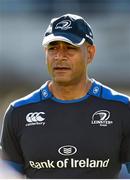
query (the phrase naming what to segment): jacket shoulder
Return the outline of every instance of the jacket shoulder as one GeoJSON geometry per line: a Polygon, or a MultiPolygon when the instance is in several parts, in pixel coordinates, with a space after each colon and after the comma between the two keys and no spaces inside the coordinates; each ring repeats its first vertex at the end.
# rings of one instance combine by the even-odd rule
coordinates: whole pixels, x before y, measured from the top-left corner
{"type": "Polygon", "coordinates": [[[102,98],[104,99],[116,101],[121,102],[125,104],[129,104],[130,100],[130,97],[124,94],[114,90],[104,85],[102,85],[102,98]]]}
{"type": "Polygon", "coordinates": [[[41,100],[40,95],[40,89],[39,89],[37,90],[36,90],[33,92],[24,97],[23,97],[12,102],[11,105],[14,107],[18,107],[33,103],[36,103],[40,101],[41,100]]]}
{"type": "Polygon", "coordinates": [[[48,88],[48,81],[44,84],[38,89],[26,96],[17,100],[12,102],[11,105],[11,106],[16,107],[18,107],[33,103],[37,103],[43,100],[47,99],[51,97],[51,93],[48,88]]]}

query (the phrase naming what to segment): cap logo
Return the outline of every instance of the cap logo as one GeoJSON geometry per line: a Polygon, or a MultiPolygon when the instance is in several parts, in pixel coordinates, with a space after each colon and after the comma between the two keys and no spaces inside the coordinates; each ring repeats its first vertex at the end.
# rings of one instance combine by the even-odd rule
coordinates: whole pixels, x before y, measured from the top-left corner
{"type": "Polygon", "coordinates": [[[69,20],[64,20],[62,21],[57,24],[56,25],[55,29],[67,30],[68,29],[72,28],[71,23],[71,21],[69,20]]]}

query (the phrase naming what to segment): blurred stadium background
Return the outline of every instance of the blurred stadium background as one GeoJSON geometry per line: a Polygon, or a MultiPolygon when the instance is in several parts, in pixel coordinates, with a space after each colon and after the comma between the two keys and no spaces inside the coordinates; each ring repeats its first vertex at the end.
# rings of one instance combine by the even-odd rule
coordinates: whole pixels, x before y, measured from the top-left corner
{"type": "MultiPolygon", "coordinates": [[[[97,47],[97,53],[94,61],[90,68],[89,72],[90,76],[119,91],[128,95],[130,95],[130,0],[0,0],[0,130],[1,132],[2,120],[4,113],[10,102],[24,96],[41,86],[49,77],[45,63],[43,50],[41,45],[43,34],[51,18],[57,16],[67,13],[73,13],[81,15],[89,22],[93,29],[94,33],[95,43],[97,47]]],[[[121,177],[125,177],[125,172],[124,170],[121,177]]]]}

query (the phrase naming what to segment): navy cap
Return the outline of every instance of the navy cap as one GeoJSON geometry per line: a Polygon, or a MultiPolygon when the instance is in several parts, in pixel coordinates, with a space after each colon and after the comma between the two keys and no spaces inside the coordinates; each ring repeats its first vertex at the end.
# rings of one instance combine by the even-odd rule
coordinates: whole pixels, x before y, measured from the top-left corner
{"type": "Polygon", "coordinates": [[[80,16],[72,14],[66,14],[57,18],[53,18],[50,23],[44,35],[43,41],[42,44],[43,46],[47,46],[50,42],[57,41],[62,41],[67,42],[75,46],[81,46],[85,41],[93,45],[93,33],[91,28],[89,24],[80,16]]]}

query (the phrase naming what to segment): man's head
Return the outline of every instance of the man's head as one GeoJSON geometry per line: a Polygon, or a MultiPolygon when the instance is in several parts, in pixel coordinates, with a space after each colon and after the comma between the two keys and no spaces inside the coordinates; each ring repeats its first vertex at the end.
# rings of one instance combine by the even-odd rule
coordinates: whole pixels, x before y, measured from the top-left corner
{"type": "Polygon", "coordinates": [[[93,44],[93,34],[90,26],[82,17],[75,15],[69,14],[68,14],[61,16],[62,17],[52,19],[50,24],[45,33],[42,45],[44,46],[46,54],[48,69],[49,72],[52,77],[53,81],[64,84],[70,84],[75,83],[79,81],[85,80],[87,72],[87,65],[92,62],[93,57],[95,53],[95,47],[93,44]]]}

